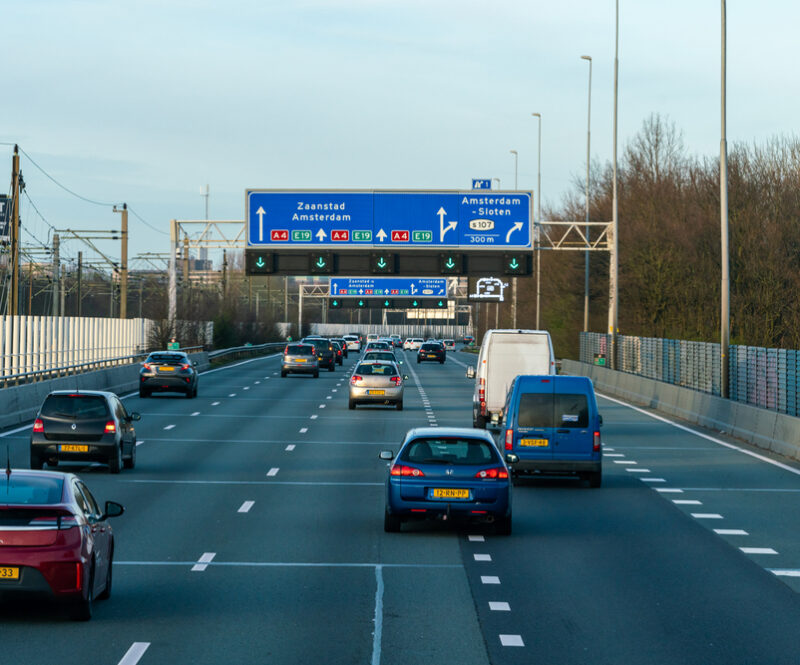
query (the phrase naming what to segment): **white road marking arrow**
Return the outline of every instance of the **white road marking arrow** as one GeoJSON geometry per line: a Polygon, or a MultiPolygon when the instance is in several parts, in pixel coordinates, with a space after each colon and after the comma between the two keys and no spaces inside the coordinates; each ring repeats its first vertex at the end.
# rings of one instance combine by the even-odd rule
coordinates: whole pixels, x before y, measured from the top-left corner
{"type": "Polygon", "coordinates": [[[263,241],[263,218],[266,212],[261,205],[256,212],[259,218],[259,241],[263,241]]]}
{"type": "Polygon", "coordinates": [[[384,242],[387,236],[387,235],[383,229],[381,228],[377,234],[376,235],[380,242],[384,242]]]}
{"type": "Polygon", "coordinates": [[[455,230],[457,227],[457,221],[448,222],[447,226],[445,226],[444,218],[447,214],[443,207],[439,207],[441,208],[436,212],[439,217],[440,225],[440,242],[444,242],[444,236],[448,230],[455,230]]]}
{"type": "Polygon", "coordinates": [[[320,242],[323,242],[325,238],[327,235],[323,229],[319,229],[319,230],[316,235],[320,242]]]}
{"type": "Polygon", "coordinates": [[[508,232],[506,236],[506,243],[508,244],[510,241],[510,237],[514,231],[516,231],[521,230],[523,226],[523,222],[516,222],[508,232]]]}

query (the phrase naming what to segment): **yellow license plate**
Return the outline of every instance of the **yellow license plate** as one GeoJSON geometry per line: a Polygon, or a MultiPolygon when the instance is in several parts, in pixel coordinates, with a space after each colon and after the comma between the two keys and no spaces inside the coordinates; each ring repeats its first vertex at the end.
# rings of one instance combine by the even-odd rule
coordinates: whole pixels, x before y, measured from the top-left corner
{"type": "Polygon", "coordinates": [[[85,453],[89,451],[89,445],[65,444],[60,445],[60,452],[72,452],[85,453]]]}
{"type": "Polygon", "coordinates": [[[19,567],[0,567],[0,580],[14,580],[19,579],[19,567]]]}
{"type": "Polygon", "coordinates": [[[302,363],[308,362],[307,361],[307,360],[303,358],[299,358],[295,359],[295,362],[302,363]]]}
{"type": "Polygon", "coordinates": [[[432,497],[438,499],[469,499],[469,489],[438,488],[432,489],[432,497]]]}
{"type": "Polygon", "coordinates": [[[164,367],[159,367],[158,370],[160,372],[172,372],[176,369],[175,368],[170,366],[162,366],[164,367]]]}
{"type": "Polygon", "coordinates": [[[370,395],[383,395],[385,394],[385,390],[367,390],[367,394],[370,395]]]}
{"type": "Polygon", "coordinates": [[[519,445],[525,447],[546,447],[549,445],[549,441],[546,439],[522,439],[519,441],[519,445]]]}

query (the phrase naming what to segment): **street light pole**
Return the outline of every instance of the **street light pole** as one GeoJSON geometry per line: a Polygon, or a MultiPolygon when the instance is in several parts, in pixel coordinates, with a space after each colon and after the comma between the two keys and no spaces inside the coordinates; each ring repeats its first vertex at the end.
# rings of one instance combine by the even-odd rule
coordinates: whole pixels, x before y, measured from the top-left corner
{"type": "Polygon", "coordinates": [[[536,254],[536,329],[540,330],[540,248],[541,204],[542,197],[541,190],[541,135],[542,117],[540,113],[535,112],[530,115],[538,119],[537,181],[537,209],[534,234],[536,254]]]}
{"type": "MultiPolygon", "coordinates": [[[[517,328],[517,277],[512,277],[512,328],[517,328]]],[[[514,189],[518,190],[518,152],[515,150],[510,150],[510,153],[514,155],[515,161],[515,172],[514,189]]]]}
{"type": "Polygon", "coordinates": [[[721,223],[721,334],[720,341],[721,397],[729,398],[729,369],[728,365],[730,333],[729,237],[728,232],[728,189],[726,123],[726,0],[721,0],[721,130],[720,153],[720,201],[721,223]]]}
{"type": "MultiPolygon", "coordinates": [[[[585,216],[586,226],[585,230],[587,243],[588,245],[590,230],[589,224],[590,218],[590,197],[589,193],[590,181],[590,156],[591,134],[591,102],[592,60],[591,56],[586,55],[582,55],[581,59],[588,61],[589,65],[588,110],[587,119],[587,145],[586,168],[585,197],[585,216]]],[[[590,263],[590,252],[586,248],[585,253],[584,305],[584,324],[583,328],[584,332],[588,332],[589,328],[589,285],[590,263]]]]}
{"type": "Polygon", "coordinates": [[[618,196],[617,150],[618,103],[618,56],[619,34],[619,0],[616,1],[615,42],[614,77],[613,133],[613,186],[612,209],[612,239],[610,255],[610,283],[609,306],[609,332],[611,336],[610,352],[609,357],[611,369],[617,369],[617,356],[616,339],[618,328],[618,196]]]}

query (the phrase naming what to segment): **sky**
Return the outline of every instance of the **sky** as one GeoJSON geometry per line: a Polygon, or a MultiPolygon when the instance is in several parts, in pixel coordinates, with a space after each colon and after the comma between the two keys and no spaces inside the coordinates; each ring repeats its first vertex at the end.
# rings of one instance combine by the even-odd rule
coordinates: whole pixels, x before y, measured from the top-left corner
{"type": "MultiPolygon", "coordinates": [[[[99,202],[128,203],[138,216],[130,216],[130,255],[169,251],[169,219],[203,219],[206,210],[201,190],[208,183],[210,219],[244,219],[244,189],[469,189],[472,178],[500,178],[502,188],[514,188],[514,150],[518,151],[518,188],[536,192],[538,124],[531,112],[542,113],[542,206],[555,208],[585,172],[589,65],[580,55],[592,56],[591,159],[604,164],[612,159],[615,5],[613,0],[483,0],[405,0],[274,1],[146,0],[0,0],[3,23],[0,108],[0,166],[10,184],[12,146],[15,142],[56,181],[81,196],[99,202]]],[[[674,121],[692,155],[718,156],[720,137],[720,3],[703,0],[621,0],[619,27],[619,154],[652,112],[674,121]]],[[[727,4],[728,74],[728,142],[763,142],[776,135],[795,135],[800,108],[800,83],[793,46],[800,17],[800,2],[730,0],[727,4]]],[[[40,214],[23,198],[24,241],[49,243],[53,229],[118,229],[120,218],[107,207],[85,202],[60,188],[23,155],[22,167],[28,195],[40,214]]],[[[62,241],[62,255],[73,259],[84,245],[62,241]]],[[[111,257],[119,257],[119,242],[101,241],[97,245],[111,257]]]]}

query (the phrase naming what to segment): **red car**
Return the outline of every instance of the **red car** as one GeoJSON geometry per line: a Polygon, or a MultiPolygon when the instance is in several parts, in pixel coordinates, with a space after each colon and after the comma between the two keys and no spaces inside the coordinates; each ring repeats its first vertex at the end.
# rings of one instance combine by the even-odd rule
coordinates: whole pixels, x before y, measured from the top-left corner
{"type": "Polygon", "coordinates": [[[113,532],[106,520],[124,513],[123,505],[107,500],[102,511],[84,483],[74,474],[49,471],[7,469],[0,473],[0,595],[27,594],[43,594],[67,601],[72,619],[85,621],[91,619],[93,600],[109,598],[111,592],[114,545],[113,532]]]}

